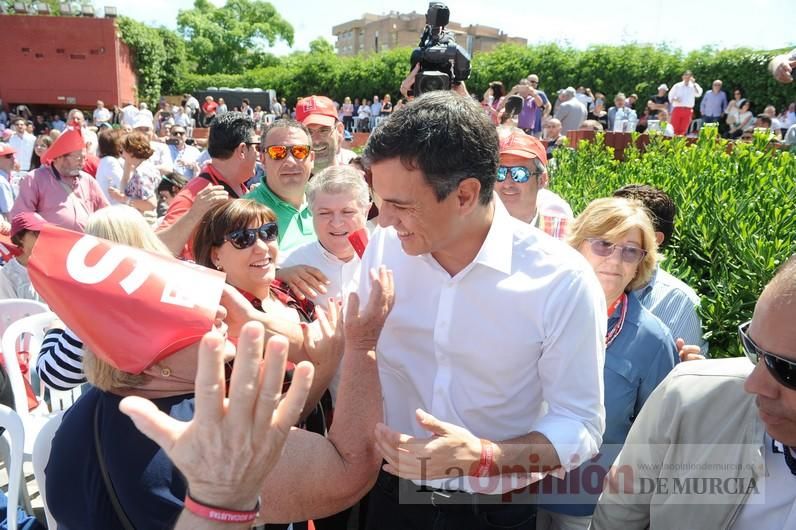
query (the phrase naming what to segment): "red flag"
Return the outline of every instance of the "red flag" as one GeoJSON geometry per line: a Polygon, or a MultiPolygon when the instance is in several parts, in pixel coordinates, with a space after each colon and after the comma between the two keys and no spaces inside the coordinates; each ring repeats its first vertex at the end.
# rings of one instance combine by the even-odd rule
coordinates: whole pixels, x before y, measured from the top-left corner
{"type": "Polygon", "coordinates": [[[48,225],[42,229],[28,266],[30,278],[37,291],[50,307],[77,335],[96,356],[123,371],[136,374],[180,349],[198,341],[213,326],[224,283],[224,275],[216,271],[139,249],[117,244],[95,237],[48,225]]]}
{"type": "Polygon", "coordinates": [[[366,228],[362,228],[358,230],[349,234],[348,239],[357,254],[361,259],[364,253],[369,240],[369,236],[368,232],[366,228]]]}

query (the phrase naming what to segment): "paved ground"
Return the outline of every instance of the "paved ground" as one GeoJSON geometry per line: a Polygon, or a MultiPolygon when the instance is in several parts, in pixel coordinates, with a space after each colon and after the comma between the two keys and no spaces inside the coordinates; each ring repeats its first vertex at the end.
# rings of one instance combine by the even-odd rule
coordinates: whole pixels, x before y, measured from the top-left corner
{"type": "MultiPolygon", "coordinates": [[[[32,464],[26,462],[23,467],[23,472],[26,478],[27,486],[35,516],[36,516],[43,525],[47,525],[43,509],[43,503],[39,491],[38,484],[35,482],[32,464]]],[[[0,462],[0,486],[3,492],[7,494],[8,488],[8,479],[6,467],[4,462],[0,462]]]]}

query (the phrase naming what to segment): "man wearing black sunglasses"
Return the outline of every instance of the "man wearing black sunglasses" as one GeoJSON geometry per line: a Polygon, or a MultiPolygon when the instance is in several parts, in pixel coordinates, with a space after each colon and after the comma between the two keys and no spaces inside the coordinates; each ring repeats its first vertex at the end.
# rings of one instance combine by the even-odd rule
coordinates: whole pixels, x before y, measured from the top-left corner
{"type": "Polygon", "coordinates": [[[752,320],[739,326],[739,339],[746,358],[699,361],[679,364],[649,398],[633,426],[611,474],[592,521],[592,529],[691,528],[717,529],[721,528],[766,530],[796,528],[796,369],[796,256],[792,256],[780,269],[758,299],[752,320]]]}

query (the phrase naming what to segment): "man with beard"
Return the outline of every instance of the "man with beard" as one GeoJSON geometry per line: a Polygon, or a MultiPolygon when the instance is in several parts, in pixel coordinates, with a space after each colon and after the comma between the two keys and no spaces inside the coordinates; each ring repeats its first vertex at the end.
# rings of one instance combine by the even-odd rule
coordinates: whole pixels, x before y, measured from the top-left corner
{"type": "Polygon", "coordinates": [[[42,156],[42,167],[29,174],[19,184],[19,195],[10,214],[11,218],[21,212],[37,212],[49,223],[72,230],[82,232],[91,213],[109,204],[96,180],[82,170],[86,155],[86,149],[80,130],[74,129],[63,133],[42,156]]]}
{"type": "Polygon", "coordinates": [[[296,119],[308,128],[312,137],[313,152],[315,153],[314,170],[316,174],[330,166],[347,164],[357,155],[352,151],[342,148],[344,136],[344,125],[339,119],[334,103],[328,97],[314,95],[303,99],[298,103],[296,111],[296,119]]]}

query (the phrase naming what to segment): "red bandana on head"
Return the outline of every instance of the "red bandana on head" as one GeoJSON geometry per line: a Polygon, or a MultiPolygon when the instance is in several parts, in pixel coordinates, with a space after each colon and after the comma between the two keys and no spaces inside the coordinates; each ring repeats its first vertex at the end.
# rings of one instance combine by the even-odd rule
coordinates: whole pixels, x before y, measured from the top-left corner
{"type": "Polygon", "coordinates": [[[85,144],[81,132],[78,130],[71,129],[63,132],[54,142],[44,154],[41,159],[43,165],[50,165],[57,158],[85,148],[85,144]]]}

